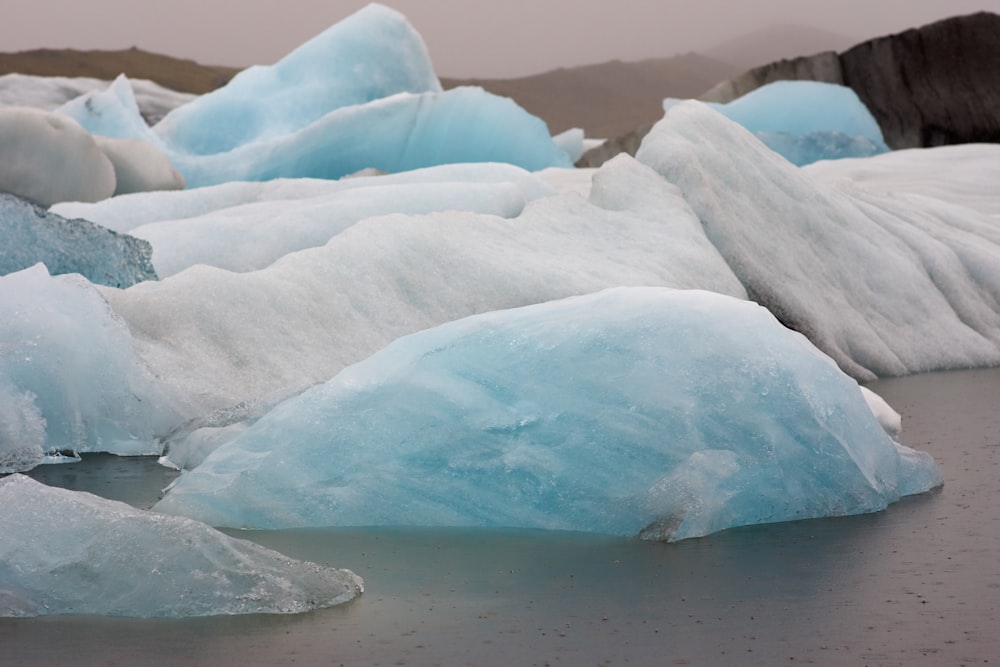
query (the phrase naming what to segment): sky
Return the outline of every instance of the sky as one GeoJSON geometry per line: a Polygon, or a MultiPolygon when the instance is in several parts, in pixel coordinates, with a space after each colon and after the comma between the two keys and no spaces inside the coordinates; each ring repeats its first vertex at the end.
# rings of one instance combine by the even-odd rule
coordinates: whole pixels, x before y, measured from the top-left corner
{"type": "MultiPolygon", "coordinates": [[[[776,24],[805,24],[850,38],[853,42],[899,31],[950,16],[983,10],[1000,12],[1000,0],[489,0],[388,0],[382,3],[401,11],[424,38],[439,76],[495,78],[521,76],[563,67],[620,59],[628,61],[705,50],[733,38],[776,24]]],[[[244,66],[273,63],[302,43],[368,3],[359,0],[12,0],[0,22],[0,53],[41,48],[118,49],[133,47],[216,65],[244,66]]]]}

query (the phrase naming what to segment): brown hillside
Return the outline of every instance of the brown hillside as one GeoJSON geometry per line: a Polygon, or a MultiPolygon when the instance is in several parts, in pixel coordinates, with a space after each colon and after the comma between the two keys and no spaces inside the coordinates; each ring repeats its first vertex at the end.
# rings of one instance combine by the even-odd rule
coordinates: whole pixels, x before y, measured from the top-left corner
{"type": "Polygon", "coordinates": [[[0,53],[0,74],[15,73],[44,76],[89,77],[107,80],[112,80],[122,73],[131,78],[148,79],[175,91],[201,94],[215,89],[229,81],[240,70],[236,68],[200,65],[196,62],[148,52],[134,47],[126,50],[112,51],[61,49],[42,49],[12,53],[0,53]]]}
{"type": "Polygon", "coordinates": [[[716,83],[739,74],[738,68],[697,54],[689,54],[670,58],[630,62],[613,61],[601,64],[559,69],[528,77],[513,79],[441,79],[445,89],[467,84],[479,86],[493,93],[512,98],[525,109],[546,121],[552,134],[576,127],[583,128],[589,137],[613,137],[662,117],[662,100],[666,97],[696,97],[716,83]]]}

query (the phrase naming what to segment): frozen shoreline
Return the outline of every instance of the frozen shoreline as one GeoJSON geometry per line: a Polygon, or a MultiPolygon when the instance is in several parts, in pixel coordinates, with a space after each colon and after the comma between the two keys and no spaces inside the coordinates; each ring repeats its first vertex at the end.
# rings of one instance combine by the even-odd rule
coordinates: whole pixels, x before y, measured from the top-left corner
{"type": "Polygon", "coordinates": [[[348,529],[238,533],[293,556],[351,567],[368,582],[366,595],[343,607],[292,617],[262,616],[164,620],[51,617],[26,620],[0,619],[0,640],[6,660],[18,665],[127,663],[135,665],[222,664],[479,664],[661,664],[667,659],[692,664],[741,665],[810,660],[818,664],[904,665],[928,657],[941,664],[980,663],[1000,653],[995,631],[1000,600],[999,529],[1000,411],[996,411],[1000,369],[927,374],[880,381],[871,386],[904,415],[903,442],[934,454],[946,479],[943,490],[906,500],[873,515],[738,528],[705,538],[665,545],[582,534],[503,530],[348,529]]]}

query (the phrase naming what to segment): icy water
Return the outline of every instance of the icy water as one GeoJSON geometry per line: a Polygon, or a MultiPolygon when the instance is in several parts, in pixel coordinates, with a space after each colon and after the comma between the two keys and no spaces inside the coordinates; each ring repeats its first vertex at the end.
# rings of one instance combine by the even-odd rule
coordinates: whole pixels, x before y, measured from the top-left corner
{"type": "MultiPolygon", "coordinates": [[[[742,528],[670,545],[578,534],[515,530],[352,529],[236,532],[292,556],[353,569],[366,579],[366,594],[346,606],[303,615],[154,620],[59,617],[20,620],[0,619],[0,664],[21,665],[717,665],[983,665],[1000,661],[1000,370],[975,370],[885,380],[871,385],[904,415],[904,443],[931,452],[942,468],[946,486],[937,492],[905,500],[875,515],[742,528]]],[[[90,456],[80,465],[42,467],[36,476],[51,483],[113,496],[140,506],[149,506],[171,474],[150,461],[90,456]]]]}

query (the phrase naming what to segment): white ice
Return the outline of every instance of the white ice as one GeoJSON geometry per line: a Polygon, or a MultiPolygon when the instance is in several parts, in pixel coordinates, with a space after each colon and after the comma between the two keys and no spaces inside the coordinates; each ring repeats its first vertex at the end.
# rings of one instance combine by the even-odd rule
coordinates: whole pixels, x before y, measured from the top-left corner
{"type": "MultiPolygon", "coordinates": [[[[88,77],[57,77],[28,75],[16,73],[0,74],[0,106],[29,106],[51,111],[82,95],[107,90],[112,82],[88,77]]],[[[174,91],[146,79],[128,79],[142,116],[151,125],[156,123],[170,110],[195,99],[197,95],[174,91]]]]}
{"type": "Polygon", "coordinates": [[[636,157],[679,187],[700,219],[707,234],[740,279],[752,299],[769,308],[786,325],[804,333],[852,375],[861,380],[933,370],[1000,364],[1000,244],[995,221],[970,209],[927,198],[889,197],[826,185],[771,152],[743,128],[696,101],[673,107],[645,139],[636,157]]]}
{"type": "Polygon", "coordinates": [[[240,272],[262,269],[289,253],[326,244],[331,238],[362,219],[393,213],[415,214],[459,210],[511,218],[520,214],[529,201],[555,193],[540,179],[512,165],[479,163],[467,165],[447,165],[391,175],[360,177],[331,181],[301,181],[288,179],[258,183],[233,183],[193,190],[176,197],[166,197],[161,193],[146,193],[129,197],[118,197],[94,204],[67,203],[51,208],[69,217],[81,217],[152,243],[156,273],[163,279],[198,263],[240,272]],[[178,216],[173,219],[159,219],[172,214],[178,216]]]}
{"type": "Polygon", "coordinates": [[[0,480],[0,617],[24,617],[64,614],[88,614],[141,617],[176,617],[262,613],[297,613],[347,602],[362,593],[363,581],[352,572],[291,559],[248,541],[232,538],[196,521],[146,512],[89,494],[48,487],[20,474],[0,480]]]}
{"type": "Polygon", "coordinates": [[[893,442],[875,419],[855,382],[799,334],[786,330],[760,305],[708,292],[639,287],[623,288],[459,320],[400,339],[326,383],[284,403],[176,481],[155,509],[225,526],[273,528],[338,525],[414,525],[511,526],[590,531],[671,540],[704,535],[733,526],[880,510],[903,495],[924,492],[942,482],[932,459],[893,442]]]}

